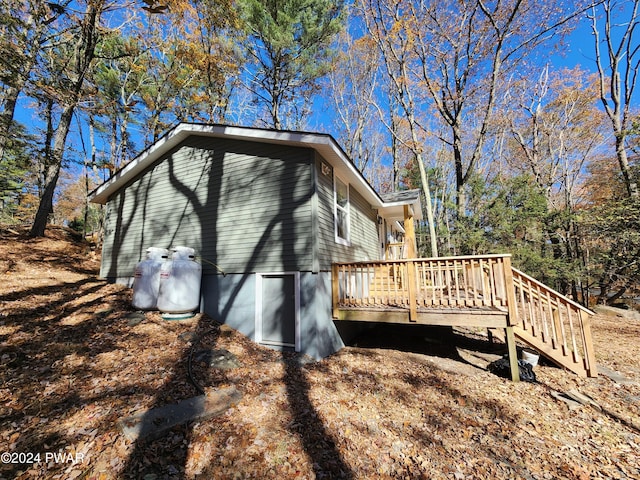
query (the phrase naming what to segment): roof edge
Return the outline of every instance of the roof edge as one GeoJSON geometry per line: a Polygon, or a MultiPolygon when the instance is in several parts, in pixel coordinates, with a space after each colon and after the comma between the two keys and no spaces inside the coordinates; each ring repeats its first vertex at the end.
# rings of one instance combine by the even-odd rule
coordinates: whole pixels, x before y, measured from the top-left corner
{"type": "Polygon", "coordinates": [[[291,145],[311,148],[325,157],[328,152],[338,158],[343,167],[342,172],[346,170],[351,177],[357,179],[365,191],[367,199],[374,207],[381,208],[397,206],[406,204],[420,206],[419,194],[417,199],[409,199],[389,202],[385,202],[380,195],[371,185],[357,168],[331,134],[301,131],[281,130],[218,124],[208,124],[181,122],[166,132],[154,143],[145,149],[129,163],[118,170],[107,180],[89,194],[89,202],[101,204],[106,204],[111,196],[117,192],[152,164],[173,148],[190,136],[208,136],[218,138],[226,138],[249,141],[291,145]]]}

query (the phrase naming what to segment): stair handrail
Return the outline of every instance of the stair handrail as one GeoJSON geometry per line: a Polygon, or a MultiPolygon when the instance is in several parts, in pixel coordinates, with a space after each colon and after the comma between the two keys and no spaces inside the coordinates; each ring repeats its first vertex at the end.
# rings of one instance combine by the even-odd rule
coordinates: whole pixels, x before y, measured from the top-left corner
{"type": "Polygon", "coordinates": [[[590,315],[595,315],[595,312],[575,301],[562,294],[554,289],[532,277],[512,266],[512,271],[520,276],[524,277],[526,279],[530,282],[552,294],[556,297],[569,304],[575,307],[580,309],[586,313],[590,315]]]}

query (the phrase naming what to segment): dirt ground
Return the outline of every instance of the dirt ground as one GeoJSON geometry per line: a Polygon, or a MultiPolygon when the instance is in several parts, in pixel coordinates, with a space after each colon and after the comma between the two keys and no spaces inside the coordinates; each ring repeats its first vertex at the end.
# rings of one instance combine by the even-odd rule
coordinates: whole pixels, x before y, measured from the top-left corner
{"type": "Polygon", "coordinates": [[[304,358],[265,349],[203,314],[186,321],[165,321],[156,312],[137,316],[130,305],[131,289],[108,284],[97,277],[99,254],[64,229],[50,228],[45,239],[28,239],[21,230],[0,228],[0,478],[75,479],[316,479],[331,478],[360,479],[547,479],[640,478],[640,321],[611,314],[591,318],[598,363],[625,378],[616,382],[607,376],[587,380],[545,363],[534,368],[539,383],[513,383],[489,373],[483,367],[496,354],[482,330],[387,329],[368,336],[320,362],[307,363],[304,358]],[[118,426],[118,420],[150,408],[167,405],[198,395],[197,382],[208,394],[233,385],[243,397],[220,416],[175,427],[155,440],[128,440],[118,426]],[[210,368],[197,354],[208,349],[225,349],[236,356],[240,365],[226,370],[210,368]],[[592,398],[595,405],[567,403],[556,396],[574,390],[592,398]]]}

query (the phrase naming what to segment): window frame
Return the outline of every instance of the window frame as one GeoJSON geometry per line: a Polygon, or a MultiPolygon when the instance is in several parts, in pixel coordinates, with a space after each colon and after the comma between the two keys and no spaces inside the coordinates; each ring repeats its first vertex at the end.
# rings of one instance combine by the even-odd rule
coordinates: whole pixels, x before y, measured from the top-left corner
{"type": "Polygon", "coordinates": [[[334,230],[335,242],[347,246],[351,245],[351,235],[350,192],[350,184],[344,181],[336,175],[334,174],[333,182],[334,204],[333,212],[334,216],[334,230]],[[338,182],[339,182],[346,187],[346,206],[343,206],[338,203],[338,182]],[[339,235],[339,217],[338,213],[339,211],[345,214],[346,220],[346,238],[339,235]]]}

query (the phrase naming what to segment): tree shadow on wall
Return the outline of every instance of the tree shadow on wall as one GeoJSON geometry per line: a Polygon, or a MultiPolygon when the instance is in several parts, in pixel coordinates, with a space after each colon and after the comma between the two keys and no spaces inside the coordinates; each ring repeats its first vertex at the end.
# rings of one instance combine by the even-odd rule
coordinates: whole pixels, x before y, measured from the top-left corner
{"type": "MultiPolygon", "coordinates": [[[[207,258],[208,291],[220,292],[222,287],[232,285],[227,304],[221,301],[207,311],[217,321],[226,319],[242,289],[261,269],[261,261],[268,253],[272,259],[280,257],[281,271],[288,272],[304,270],[300,256],[303,251],[307,252],[313,240],[308,230],[303,231],[296,214],[298,209],[308,206],[314,192],[308,177],[300,179],[295,166],[284,160],[260,159],[260,163],[270,161],[269,168],[260,170],[273,175],[268,179],[277,190],[279,198],[266,204],[256,203],[255,224],[251,239],[230,235],[230,230],[217,225],[220,220],[238,212],[230,211],[221,197],[234,190],[238,195],[243,192],[239,188],[247,179],[239,179],[234,185],[235,165],[228,165],[226,158],[228,153],[251,154],[253,149],[244,150],[235,143],[233,152],[225,148],[213,147],[199,157],[205,163],[191,166],[198,185],[207,191],[206,197],[195,195],[193,187],[182,176],[171,153],[167,160],[167,175],[177,198],[174,204],[174,211],[180,211],[185,223],[194,224],[187,216],[194,215],[200,226],[201,254],[207,258]],[[215,264],[225,269],[224,261],[227,257],[219,252],[229,245],[220,245],[221,238],[235,246],[247,241],[254,241],[251,252],[246,260],[235,284],[223,283],[221,275],[208,265],[215,264]],[[190,204],[186,209],[181,201],[190,204]]],[[[354,478],[350,468],[343,460],[331,434],[323,423],[311,400],[309,382],[304,371],[294,357],[285,362],[284,382],[293,419],[290,425],[291,433],[299,438],[310,459],[317,478],[354,478]]],[[[142,440],[136,442],[123,474],[123,478],[141,478],[149,474],[179,477],[184,474],[191,434],[190,426],[181,426],[169,431],[163,439],[146,442],[142,440]]],[[[166,385],[166,390],[158,394],[153,406],[164,406],[169,396],[173,401],[197,394],[195,390],[183,391],[186,374],[183,367],[188,361],[189,349],[185,349],[166,385]]],[[[284,304],[289,295],[284,285],[280,298],[268,298],[270,302],[284,302],[279,305],[270,305],[276,321],[284,316],[289,306],[284,304]]],[[[147,236],[147,242],[154,243],[152,236],[170,236],[172,241],[182,241],[176,234],[152,228],[147,236]]],[[[304,164],[304,168],[316,168],[312,160],[304,164]]],[[[300,149],[309,158],[314,158],[309,149],[300,149]]],[[[284,331],[285,323],[281,322],[283,338],[290,332],[284,331]]],[[[256,178],[254,183],[264,179],[256,178]]],[[[145,196],[145,202],[151,200],[145,196]]]]}

